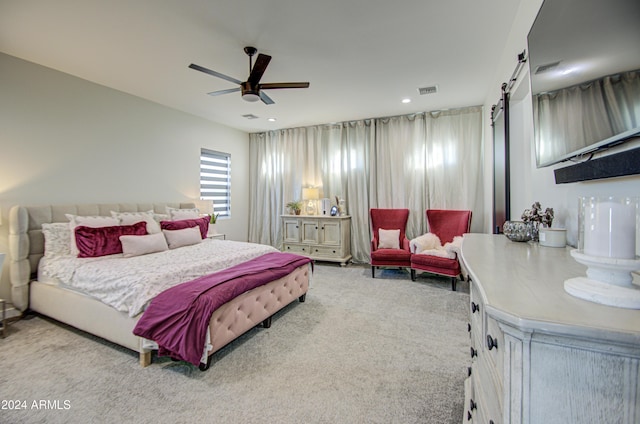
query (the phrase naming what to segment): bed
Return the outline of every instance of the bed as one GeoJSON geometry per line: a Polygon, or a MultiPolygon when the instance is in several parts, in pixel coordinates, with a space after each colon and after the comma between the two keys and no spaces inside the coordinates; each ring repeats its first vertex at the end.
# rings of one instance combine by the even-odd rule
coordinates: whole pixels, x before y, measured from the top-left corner
{"type": "MultiPolygon", "coordinates": [[[[142,311],[150,305],[143,301],[131,306],[123,306],[118,303],[105,302],[100,293],[89,294],[75,286],[71,286],[50,276],[64,276],[74,274],[55,274],[50,271],[51,262],[45,255],[45,242],[43,227],[47,230],[55,223],[69,223],[68,215],[79,216],[109,216],[113,213],[127,213],[152,212],[159,215],[166,214],[167,208],[182,210],[193,208],[193,203],[148,203],[130,204],[119,204],[53,205],[37,206],[14,206],[10,212],[9,238],[10,250],[10,279],[12,287],[12,300],[15,307],[23,312],[28,309],[138,352],[141,366],[147,366],[151,363],[152,351],[158,347],[154,341],[132,334],[143,314],[142,311]]],[[[214,310],[208,322],[206,342],[202,348],[202,357],[199,366],[203,371],[210,366],[212,355],[218,350],[250,329],[261,324],[266,327],[271,326],[271,315],[297,299],[304,303],[311,276],[311,263],[306,263],[293,269],[285,275],[241,293],[214,310]]],[[[256,257],[268,252],[278,255],[273,247],[222,240],[204,239],[198,249],[211,248],[218,252],[232,251],[246,245],[255,251],[251,256],[256,257]]],[[[180,275],[187,281],[194,276],[207,274],[210,270],[203,265],[194,265],[193,270],[184,269],[180,275]]],[[[240,259],[227,257],[226,262],[234,262],[236,269],[244,264],[240,259]]],[[[138,258],[105,257],[113,261],[127,261],[138,258]]],[[[91,271],[85,274],[86,284],[91,284],[91,271]]],[[[208,255],[203,251],[195,251],[188,256],[208,255]]],[[[149,261],[153,255],[168,254],[162,252],[144,255],[149,261]]],[[[176,252],[188,247],[180,247],[176,252]]],[[[144,261],[136,266],[144,266],[144,261]]]]}

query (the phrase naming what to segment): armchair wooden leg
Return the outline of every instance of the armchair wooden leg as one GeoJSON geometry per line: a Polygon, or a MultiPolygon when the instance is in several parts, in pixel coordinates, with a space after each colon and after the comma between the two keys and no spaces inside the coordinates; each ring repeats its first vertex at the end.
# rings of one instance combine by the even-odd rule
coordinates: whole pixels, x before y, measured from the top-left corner
{"type": "Polygon", "coordinates": [[[456,287],[457,277],[453,277],[451,278],[452,284],[452,291],[456,291],[456,287]]]}
{"type": "Polygon", "coordinates": [[[372,265],[371,267],[372,277],[373,278],[375,278],[375,266],[372,265]]]}
{"type": "Polygon", "coordinates": [[[414,281],[416,281],[416,271],[414,269],[410,269],[411,276],[411,280],[414,281]]]}

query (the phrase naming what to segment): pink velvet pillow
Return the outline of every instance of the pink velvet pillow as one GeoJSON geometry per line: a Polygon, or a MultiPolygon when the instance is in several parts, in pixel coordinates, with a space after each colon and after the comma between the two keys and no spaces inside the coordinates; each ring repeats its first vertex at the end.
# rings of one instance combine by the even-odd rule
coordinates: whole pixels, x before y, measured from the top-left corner
{"type": "Polygon", "coordinates": [[[121,243],[119,237],[123,235],[147,235],[146,222],[142,221],[132,225],[113,226],[93,228],[95,227],[79,226],[75,228],[76,244],[79,252],[78,257],[82,258],[95,257],[116,254],[123,252],[121,243]]]}
{"type": "Polygon", "coordinates": [[[194,219],[187,219],[175,221],[161,221],[160,224],[162,230],[179,230],[192,227],[199,226],[202,239],[205,239],[207,236],[209,226],[210,216],[203,216],[205,217],[194,219]]]}

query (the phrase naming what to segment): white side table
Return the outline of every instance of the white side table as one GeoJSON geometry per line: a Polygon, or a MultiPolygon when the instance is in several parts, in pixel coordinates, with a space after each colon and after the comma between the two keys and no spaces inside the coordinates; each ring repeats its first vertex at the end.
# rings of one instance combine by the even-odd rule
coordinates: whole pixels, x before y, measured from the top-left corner
{"type": "Polygon", "coordinates": [[[209,234],[208,233],[207,238],[214,239],[222,240],[226,240],[226,234],[221,234],[217,233],[219,234],[209,234]]]}

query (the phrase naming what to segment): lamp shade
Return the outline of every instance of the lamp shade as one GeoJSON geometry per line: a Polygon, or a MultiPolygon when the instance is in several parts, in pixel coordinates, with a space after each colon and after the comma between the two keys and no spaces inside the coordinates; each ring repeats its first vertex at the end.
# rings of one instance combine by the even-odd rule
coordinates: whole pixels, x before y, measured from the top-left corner
{"type": "Polygon", "coordinates": [[[319,189],[317,188],[304,188],[303,191],[303,198],[309,200],[318,200],[319,198],[319,189]]]}
{"type": "Polygon", "coordinates": [[[212,214],[213,212],[213,202],[210,200],[204,200],[200,199],[202,200],[195,200],[194,203],[199,210],[201,214],[212,214]]]}

